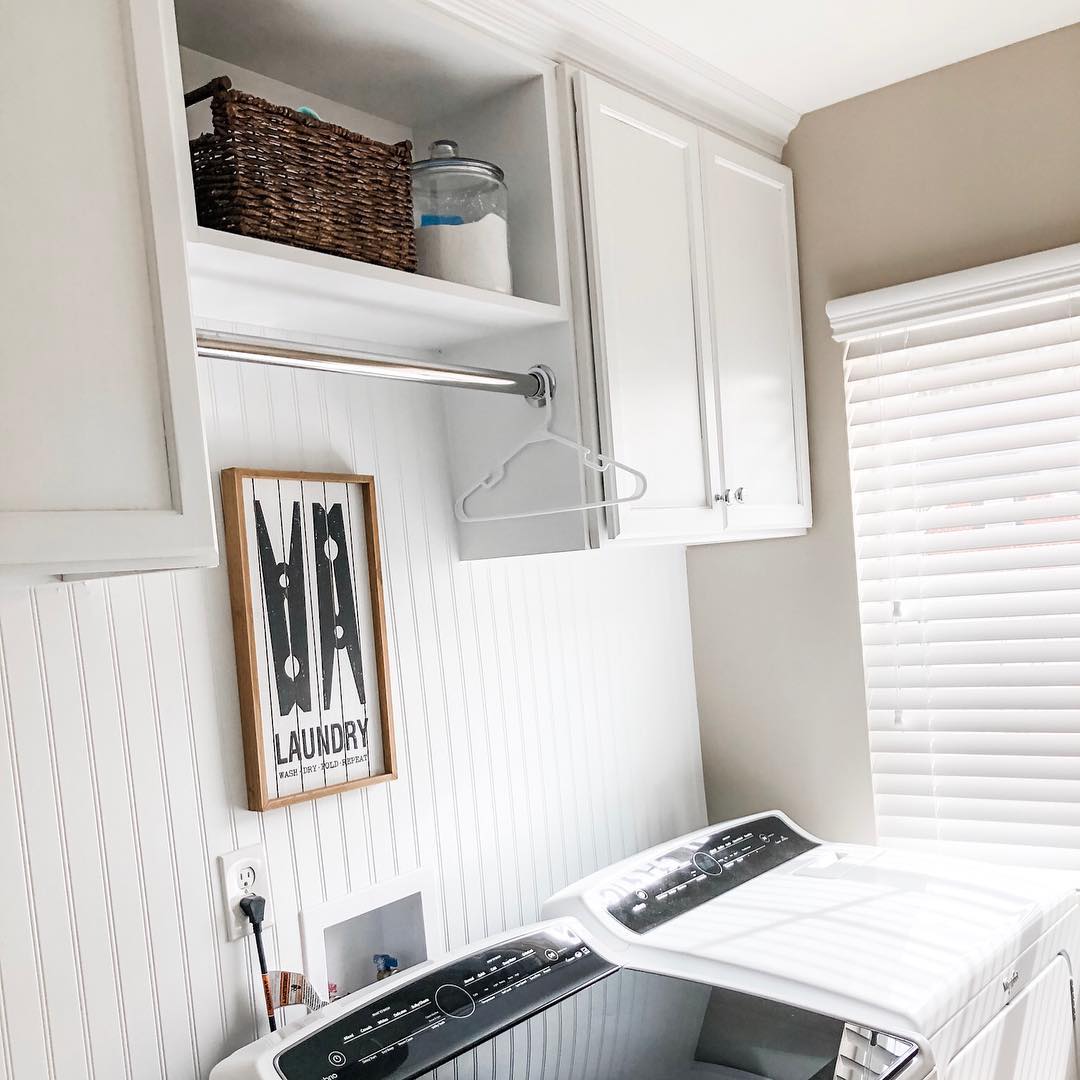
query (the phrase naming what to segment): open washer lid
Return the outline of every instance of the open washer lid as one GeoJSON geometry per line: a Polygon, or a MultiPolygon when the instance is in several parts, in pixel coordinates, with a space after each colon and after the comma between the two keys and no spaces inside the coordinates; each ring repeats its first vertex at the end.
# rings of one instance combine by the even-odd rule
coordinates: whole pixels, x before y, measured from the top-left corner
{"type": "Polygon", "coordinates": [[[555,895],[544,905],[544,917],[570,915],[581,921],[598,949],[617,964],[721,986],[884,1030],[928,1038],[1023,951],[1077,906],[1076,881],[1064,873],[1021,870],[874,847],[825,843],[804,832],[780,811],[705,828],[644,852],[586,878],[555,895]]]}

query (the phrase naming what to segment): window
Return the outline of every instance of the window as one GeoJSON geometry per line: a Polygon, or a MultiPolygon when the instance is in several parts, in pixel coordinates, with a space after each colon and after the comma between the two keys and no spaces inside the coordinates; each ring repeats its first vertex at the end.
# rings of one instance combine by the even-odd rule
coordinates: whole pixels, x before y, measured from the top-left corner
{"type": "Polygon", "coordinates": [[[882,842],[1033,865],[1080,868],[1080,294],[1072,267],[1080,264],[1080,251],[1072,248],[830,304],[835,336],[847,342],[845,362],[850,468],[868,714],[877,821],[882,842]],[[1055,291],[1040,295],[1031,282],[1050,283],[1055,291]]]}

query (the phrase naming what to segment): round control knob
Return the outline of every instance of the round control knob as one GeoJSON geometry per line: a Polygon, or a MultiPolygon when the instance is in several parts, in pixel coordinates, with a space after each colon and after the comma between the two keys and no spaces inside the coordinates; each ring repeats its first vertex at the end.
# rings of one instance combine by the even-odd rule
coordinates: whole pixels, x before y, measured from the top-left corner
{"type": "Polygon", "coordinates": [[[723,871],[723,866],[711,855],[706,852],[698,852],[694,856],[692,861],[696,869],[700,872],[709,876],[719,876],[723,871]]]}
{"type": "Polygon", "coordinates": [[[460,1019],[467,1018],[475,1011],[476,1005],[471,995],[463,988],[455,984],[444,984],[438,988],[435,994],[435,1004],[444,1015],[450,1018],[460,1019]]]}

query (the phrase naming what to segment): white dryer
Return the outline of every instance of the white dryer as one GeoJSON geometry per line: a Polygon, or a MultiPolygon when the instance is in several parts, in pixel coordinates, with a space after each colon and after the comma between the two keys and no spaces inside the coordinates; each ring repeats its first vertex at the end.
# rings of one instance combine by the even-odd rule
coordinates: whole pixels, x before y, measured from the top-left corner
{"type": "Polygon", "coordinates": [[[682,1005],[669,1024],[688,1028],[692,1062],[681,1072],[654,1075],[741,1080],[1078,1080],[1075,969],[1080,959],[1080,909],[1073,875],[1017,870],[896,850],[821,842],[778,812],[710,827],[651,849],[578,882],[550,899],[543,909],[546,917],[570,917],[593,949],[618,968],[662,977],[680,988],[666,995],[682,1005]]]}

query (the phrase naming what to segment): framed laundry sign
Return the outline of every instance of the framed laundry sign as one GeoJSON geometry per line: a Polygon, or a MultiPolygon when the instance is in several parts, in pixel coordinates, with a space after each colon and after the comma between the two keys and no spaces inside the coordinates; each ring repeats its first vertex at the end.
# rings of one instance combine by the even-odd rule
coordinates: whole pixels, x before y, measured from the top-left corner
{"type": "Polygon", "coordinates": [[[396,778],[395,752],[388,680],[387,642],[374,481],[370,476],[275,471],[232,468],[220,474],[249,807],[259,811],[396,778]]]}

